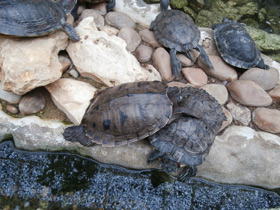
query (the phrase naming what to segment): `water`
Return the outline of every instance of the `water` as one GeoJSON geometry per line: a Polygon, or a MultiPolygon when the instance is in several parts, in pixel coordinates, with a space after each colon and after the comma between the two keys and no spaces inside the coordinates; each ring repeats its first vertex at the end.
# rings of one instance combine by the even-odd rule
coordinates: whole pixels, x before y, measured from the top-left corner
{"type": "Polygon", "coordinates": [[[19,150],[14,148],[13,142],[9,140],[0,144],[0,209],[114,209],[225,209],[253,209],[270,208],[280,206],[280,196],[274,192],[251,187],[215,184],[195,177],[186,183],[171,181],[169,177],[163,172],[155,170],[130,170],[119,167],[101,164],[89,159],[75,155],[67,153],[28,152],[19,150]]]}

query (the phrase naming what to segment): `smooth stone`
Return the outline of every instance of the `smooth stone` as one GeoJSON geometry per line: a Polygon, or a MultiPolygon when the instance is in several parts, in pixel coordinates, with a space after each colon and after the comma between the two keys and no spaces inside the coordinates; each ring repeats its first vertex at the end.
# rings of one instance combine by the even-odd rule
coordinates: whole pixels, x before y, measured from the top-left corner
{"type": "Polygon", "coordinates": [[[255,109],[253,113],[253,122],[262,130],[272,133],[280,133],[280,111],[275,109],[270,109],[262,107],[258,107],[260,108],[255,109]]]}
{"type": "Polygon", "coordinates": [[[201,89],[204,89],[206,91],[216,99],[221,105],[225,104],[225,103],[228,99],[228,92],[225,86],[220,84],[207,84],[201,87],[201,89]]]}
{"type": "Polygon", "coordinates": [[[280,104],[280,85],[278,85],[273,89],[268,92],[268,93],[271,97],[276,103],[280,104]]]}
{"type": "Polygon", "coordinates": [[[259,186],[266,188],[280,188],[280,166],[279,162],[280,156],[280,137],[266,132],[257,132],[248,127],[242,126],[231,126],[226,129],[222,135],[216,137],[208,156],[204,162],[198,168],[197,176],[203,177],[218,183],[241,184],[259,186]]]}
{"type": "Polygon", "coordinates": [[[232,113],[231,115],[230,110],[229,112],[226,108],[222,107],[224,113],[226,118],[223,122],[221,127],[219,131],[222,131],[223,130],[231,124],[233,120],[232,113]]]}
{"type": "Polygon", "coordinates": [[[108,24],[119,29],[123,28],[124,27],[128,27],[134,29],[136,26],[136,24],[134,20],[127,15],[122,13],[116,12],[110,12],[105,15],[105,19],[108,24]]]}
{"type": "Polygon", "coordinates": [[[230,112],[234,120],[235,120],[241,123],[246,126],[249,125],[249,124],[251,120],[251,110],[244,106],[238,105],[232,102],[229,102],[226,106],[227,108],[230,112]]]}
{"type": "Polygon", "coordinates": [[[99,3],[95,3],[91,5],[90,4],[90,8],[96,11],[101,15],[105,15],[107,12],[107,11],[106,7],[107,3],[103,2],[99,3]]]}
{"type": "Polygon", "coordinates": [[[160,72],[162,80],[166,82],[169,82],[173,80],[173,77],[171,67],[170,56],[169,54],[164,48],[160,47],[155,50],[152,55],[152,60],[153,64],[158,71],[160,72]]]}
{"type": "Polygon", "coordinates": [[[239,78],[241,80],[249,80],[253,81],[259,85],[265,90],[269,90],[275,87],[276,86],[279,79],[279,72],[278,70],[274,68],[270,68],[269,70],[266,70],[258,68],[251,68],[243,73],[239,78]]]}
{"type": "Polygon", "coordinates": [[[122,38],[126,43],[127,44],[126,48],[129,52],[133,52],[138,47],[141,42],[141,38],[140,36],[135,30],[128,27],[124,27],[119,31],[118,36],[118,37],[122,38]]]}
{"type": "Polygon", "coordinates": [[[33,114],[37,113],[43,110],[46,104],[46,100],[43,94],[42,93],[34,92],[29,92],[22,97],[19,103],[19,110],[22,115],[33,114]]]}
{"type": "Polygon", "coordinates": [[[174,81],[171,82],[167,83],[168,87],[175,87],[173,86],[180,87],[186,87],[190,85],[185,83],[174,81]]]}
{"type": "Polygon", "coordinates": [[[72,79],[66,78],[61,78],[55,82],[46,86],[46,88],[49,92],[54,103],[61,111],[63,111],[72,122],[77,125],[80,124],[86,109],[88,106],[91,100],[97,91],[97,89],[90,84],[72,79]]]}
{"type": "Polygon", "coordinates": [[[199,68],[187,67],[189,68],[182,68],[182,72],[187,81],[193,86],[196,87],[200,87],[207,84],[208,78],[204,71],[199,68]]]}
{"type": "Polygon", "coordinates": [[[119,30],[117,28],[106,25],[98,28],[100,29],[98,30],[103,31],[107,33],[107,35],[112,36],[116,35],[115,36],[119,33],[119,30]]]}
{"type": "Polygon", "coordinates": [[[94,21],[97,27],[101,27],[105,25],[104,24],[105,21],[103,17],[98,11],[91,9],[85,9],[80,16],[78,20],[79,22],[88,17],[93,17],[94,19],[94,21]]]}
{"type": "Polygon", "coordinates": [[[65,56],[59,55],[58,57],[60,64],[61,62],[62,68],[62,72],[65,72],[72,64],[71,60],[67,57],[65,56]]]}
{"type": "Polygon", "coordinates": [[[177,57],[180,62],[183,68],[184,67],[189,67],[194,65],[194,62],[192,61],[186,56],[180,53],[179,54],[178,52],[177,57]]]}
{"type": "Polygon", "coordinates": [[[79,74],[77,70],[73,69],[72,68],[69,72],[69,73],[72,77],[77,78],[79,77],[79,74]]]}
{"type": "Polygon", "coordinates": [[[162,46],[155,37],[154,32],[147,29],[142,29],[144,30],[139,31],[139,34],[142,40],[153,47],[153,48],[157,48],[162,46]]]}
{"type": "Polygon", "coordinates": [[[17,114],[19,112],[18,108],[12,105],[7,105],[6,108],[7,111],[13,114],[17,114]]]}
{"type": "Polygon", "coordinates": [[[11,92],[10,92],[3,90],[3,87],[1,81],[0,82],[0,99],[1,99],[10,103],[14,104],[18,104],[21,98],[21,96],[13,93],[11,92]]]}
{"type": "Polygon", "coordinates": [[[223,61],[221,57],[219,56],[213,55],[209,55],[209,58],[214,68],[215,69],[212,69],[202,60],[201,55],[198,59],[198,61],[197,63],[199,67],[205,71],[208,75],[220,80],[225,81],[232,81],[237,80],[237,73],[235,69],[223,61]]]}
{"type": "Polygon", "coordinates": [[[227,86],[227,87],[233,99],[242,104],[248,106],[257,106],[255,107],[262,106],[268,106],[272,104],[272,98],[256,83],[250,80],[239,80],[231,82],[227,86]]]}
{"type": "Polygon", "coordinates": [[[141,45],[139,46],[138,46],[135,52],[135,55],[138,61],[141,62],[145,63],[146,62],[150,61],[153,53],[153,48],[150,47],[145,45],[141,45]]]}

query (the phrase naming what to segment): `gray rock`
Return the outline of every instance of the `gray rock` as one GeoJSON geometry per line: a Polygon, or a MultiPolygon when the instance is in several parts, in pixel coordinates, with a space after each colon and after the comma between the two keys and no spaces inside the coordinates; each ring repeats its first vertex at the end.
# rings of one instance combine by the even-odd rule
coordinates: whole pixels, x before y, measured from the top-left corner
{"type": "Polygon", "coordinates": [[[19,109],[22,115],[33,114],[37,113],[44,109],[44,108],[46,104],[46,100],[43,94],[37,91],[35,92],[32,91],[24,95],[21,99],[19,103],[19,109]]]}
{"type": "Polygon", "coordinates": [[[137,47],[135,54],[136,57],[139,62],[146,62],[150,61],[152,56],[153,50],[154,49],[150,47],[145,45],[139,45],[141,46],[137,47]]]}
{"type": "Polygon", "coordinates": [[[135,30],[128,27],[124,27],[119,31],[118,36],[118,37],[122,38],[126,43],[127,44],[126,48],[129,52],[133,52],[139,45],[141,42],[141,38],[140,36],[135,30]]]}
{"type": "Polygon", "coordinates": [[[21,96],[7,91],[3,90],[3,87],[1,81],[0,82],[0,99],[1,99],[10,103],[14,104],[18,104],[21,98],[21,96]]]}
{"type": "Polygon", "coordinates": [[[234,120],[235,120],[241,123],[246,126],[249,125],[249,124],[251,120],[251,112],[247,107],[235,104],[231,102],[229,102],[226,106],[232,115],[234,120]]]}
{"type": "Polygon", "coordinates": [[[97,11],[92,9],[84,9],[78,20],[79,21],[80,21],[88,17],[93,17],[94,19],[94,21],[97,27],[101,27],[104,26],[104,19],[102,15],[97,11]]]}
{"type": "Polygon", "coordinates": [[[146,29],[139,31],[139,35],[140,35],[142,40],[148,44],[155,48],[161,47],[162,46],[155,37],[154,32],[147,29],[146,29]]]}
{"type": "Polygon", "coordinates": [[[124,27],[129,27],[133,29],[136,27],[134,20],[133,20],[127,15],[122,13],[116,12],[110,12],[106,14],[105,19],[108,24],[117,28],[120,29],[124,27]]]}

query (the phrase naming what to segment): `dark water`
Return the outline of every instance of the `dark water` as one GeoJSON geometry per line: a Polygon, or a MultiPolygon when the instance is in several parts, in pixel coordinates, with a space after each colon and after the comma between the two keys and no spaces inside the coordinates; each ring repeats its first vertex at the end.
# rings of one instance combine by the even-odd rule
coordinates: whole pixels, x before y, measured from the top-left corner
{"type": "Polygon", "coordinates": [[[280,196],[274,192],[250,187],[215,184],[195,177],[186,183],[176,182],[167,182],[168,176],[163,172],[152,170],[144,170],[140,171],[132,170],[128,170],[123,168],[100,164],[92,160],[68,153],[27,152],[15,149],[11,140],[0,143],[0,209],[35,209],[39,208],[44,209],[153,209],[251,209],[270,208],[280,206],[280,196]]]}

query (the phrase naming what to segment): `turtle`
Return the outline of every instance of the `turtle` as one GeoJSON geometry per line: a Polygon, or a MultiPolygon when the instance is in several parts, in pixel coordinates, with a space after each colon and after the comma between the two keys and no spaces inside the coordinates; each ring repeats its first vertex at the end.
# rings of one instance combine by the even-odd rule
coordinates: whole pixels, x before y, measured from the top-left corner
{"type": "Polygon", "coordinates": [[[189,51],[192,49],[196,49],[199,50],[203,59],[210,68],[213,69],[213,66],[208,56],[202,46],[198,44],[200,37],[200,32],[198,28],[195,24],[191,17],[185,13],[179,10],[167,10],[169,2],[165,0],[161,0],[161,12],[156,16],[155,20],[151,22],[150,30],[154,31],[155,36],[158,41],[165,47],[170,48],[171,66],[173,74],[177,79],[181,71],[181,66],[180,62],[176,56],[176,52],[185,52],[188,57],[193,60],[191,55],[189,51]]]}
{"type": "Polygon", "coordinates": [[[269,66],[265,64],[257,47],[255,43],[241,23],[231,20],[227,18],[223,18],[223,22],[219,24],[216,23],[211,26],[214,30],[214,38],[219,52],[224,61],[233,66],[244,69],[248,69],[252,67],[258,67],[264,69],[269,69],[269,66]]]}
{"type": "Polygon", "coordinates": [[[67,14],[69,14],[75,5],[77,0],[61,0],[56,2],[52,0],[0,0],[0,34],[16,36],[21,37],[32,37],[43,36],[54,32],[58,30],[62,30],[66,32],[71,40],[76,41],[80,40],[74,28],[70,24],[66,22],[67,14]]]}
{"type": "MultiPolygon", "coordinates": [[[[185,109],[187,115],[181,115],[156,133],[148,138],[155,149],[149,156],[147,162],[149,164],[158,159],[160,159],[162,168],[169,173],[176,172],[182,165],[184,168],[177,179],[184,181],[195,175],[197,170],[196,166],[201,164],[207,156],[214,141],[216,135],[221,127],[224,120],[226,119],[223,111],[220,105],[215,98],[202,89],[191,87],[185,88],[177,88],[177,92],[177,97],[181,98],[178,104],[174,103],[174,109],[179,108],[183,113],[185,109]]],[[[173,90],[173,95],[176,91],[176,90],[173,90]]]]}
{"type": "Polygon", "coordinates": [[[111,11],[115,6],[115,0],[78,0],[79,3],[96,3],[107,2],[106,8],[107,12],[111,11]]]}

